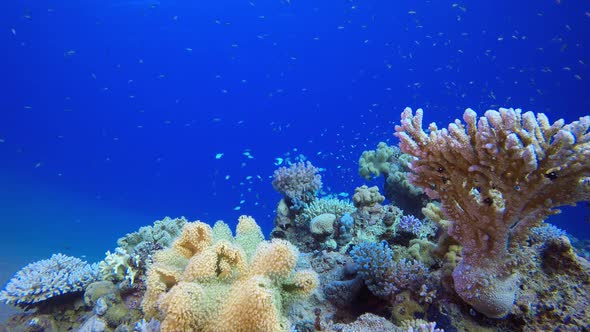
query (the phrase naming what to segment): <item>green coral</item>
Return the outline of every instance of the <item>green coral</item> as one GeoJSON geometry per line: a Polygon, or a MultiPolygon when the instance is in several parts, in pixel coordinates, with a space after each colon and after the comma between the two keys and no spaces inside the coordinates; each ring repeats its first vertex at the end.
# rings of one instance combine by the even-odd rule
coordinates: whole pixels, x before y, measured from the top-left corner
{"type": "Polygon", "coordinates": [[[398,148],[392,146],[388,146],[386,142],[379,142],[376,150],[368,150],[363,152],[359,160],[359,174],[367,180],[371,180],[374,176],[378,177],[382,174],[388,174],[391,166],[394,160],[400,153],[398,148]]]}

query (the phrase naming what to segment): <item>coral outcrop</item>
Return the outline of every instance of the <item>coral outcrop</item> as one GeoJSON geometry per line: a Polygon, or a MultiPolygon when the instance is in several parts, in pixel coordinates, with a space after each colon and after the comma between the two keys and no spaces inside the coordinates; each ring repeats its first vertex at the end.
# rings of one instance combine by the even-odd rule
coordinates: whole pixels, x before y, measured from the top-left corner
{"type": "Polygon", "coordinates": [[[504,317],[513,306],[521,275],[517,274],[515,254],[526,239],[532,228],[538,226],[547,216],[557,213],[556,207],[590,199],[590,117],[586,116],[567,125],[562,119],[552,124],[544,114],[523,113],[518,109],[501,109],[497,111],[488,111],[478,119],[477,114],[468,108],[463,115],[464,123],[457,120],[446,129],[438,129],[435,124],[430,124],[428,134],[422,128],[423,111],[419,108],[415,115],[408,107],[402,114],[401,124],[395,127],[402,151],[413,156],[411,182],[423,188],[430,199],[440,199],[442,211],[450,221],[449,234],[463,246],[462,258],[453,272],[454,288],[463,300],[488,317],[504,317]]]}

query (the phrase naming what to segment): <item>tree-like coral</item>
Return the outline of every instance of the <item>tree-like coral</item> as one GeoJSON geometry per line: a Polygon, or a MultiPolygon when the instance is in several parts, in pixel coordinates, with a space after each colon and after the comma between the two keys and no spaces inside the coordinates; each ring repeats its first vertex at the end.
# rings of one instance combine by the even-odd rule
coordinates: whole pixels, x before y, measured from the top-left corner
{"type": "Polygon", "coordinates": [[[283,312],[289,299],[307,297],[318,285],[317,275],[312,271],[294,271],[299,253],[295,247],[286,240],[265,241],[260,229],[252,217],[243,216],[239,219],[236,238],[227,237],[227,228],[217,224],[213,229],[203,222],[186,223],[180,236],[171,247],[158,253],[147,275],[147,290],[142,303],[142,308],[147,317],[154,317],[162,321],[162,331],[289,331],[290,324],[283,312]],[[216,230],[226,235],[215,234],[216,230]]]}
{"type": "Polygon", "coordinates": [[[427,134],[422,128],[422,109],[413,114],[408,107],[402,114],[401,124],[395,128],[402,151],[416,158],[411,164],[411,181],[424,189],[431,199],[440,199],[445,216],[451,221],[449,232],[463,247],[461,260],[453,272],[455,290],[468,304],[490,317],[502,317],[510,311],[514,301],[519,277],[514,271],[514,253],[527,237],[531,229],[537,226],[548,216],[559,212],[555,207],[590,199],[590,117],[586,116],[566,125],[562,119],[552,124],[544,114],[523,113],[519,110],[507,109],[488,111],[478,119],[477,114],[468,108],[463,115],[465,124],[457,120],[446,129],[439,129],[432,123],[427,134]]]}

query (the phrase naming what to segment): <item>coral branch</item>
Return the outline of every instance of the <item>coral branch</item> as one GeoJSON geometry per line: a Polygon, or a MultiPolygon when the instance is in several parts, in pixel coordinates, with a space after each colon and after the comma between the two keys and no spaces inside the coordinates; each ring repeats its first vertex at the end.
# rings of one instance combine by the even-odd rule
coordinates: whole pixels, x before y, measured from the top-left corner
{"type": "Polygon", "coordinates": [[[508,313],[514,300],[518,277],[510,270],[514,262],[511,255],[527,237],[531,228],[538,226],[547,216],[560,212],[556,207],[590,199],[590,117],[586,116],[565,126],[563,119],[551,124],[544,114],[523,113],[518,109],[501,109],[497,111],[488,111],[479,119],[473,110],[467,109],[463,116],[464,123],[457,120],[445,129],[438,129],[435,124],[430,124],[428,134],[422,130],[422,109],[417,110],[415,115],[407,107],[402,114],[401,124],[395,127],[402,151],[417,158],[411,164],[411,181],[424,189],[430,199],[441,199],[443,213],[452,221],[448,233],[463,245],[463,259],[454,272],[455,287],[460,296],[478,310],[491,317],[501,317],[508,313]]]}

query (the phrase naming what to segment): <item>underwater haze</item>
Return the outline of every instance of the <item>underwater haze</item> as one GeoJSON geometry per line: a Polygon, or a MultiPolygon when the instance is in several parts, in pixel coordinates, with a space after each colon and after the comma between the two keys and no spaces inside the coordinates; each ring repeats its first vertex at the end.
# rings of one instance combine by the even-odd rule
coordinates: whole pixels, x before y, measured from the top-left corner
{"type": "MultiPolygon", "coordinates": [[[[434,121],[441,129],[472,107],[481,116],[486,110],[509,107],[546,114],[552,122],[562,117],[567,124],[587,114],[590,107],[590,2],[568,0],[487,1],[301,0],[228,0],[206,1],[180,0],[96,0],[74,1],[25,0],[5,2],[0,15],[2,97],[0,101],[0,282],[3,286],[20,267],[58,252],[96,262],[115,248],[117,239],[166,216],[213,222],[224,219],[233,230],[240,214],[252,215],[269,237],[280,195],[271,184],[275,169],[308,159],[319,169],[324,184],[320,196],[329,194],[350,200],[355,188],[364,184],[383,186],[383,176],[367,181],[358,174],[359,156],[382,141],[395,145],[399,141],[392,135],[404,107],[424,108],[425,125],[434,121]]],[[[580,240],[590,238],[589,209],[585,202],[547,220],[580,240]]]]}

